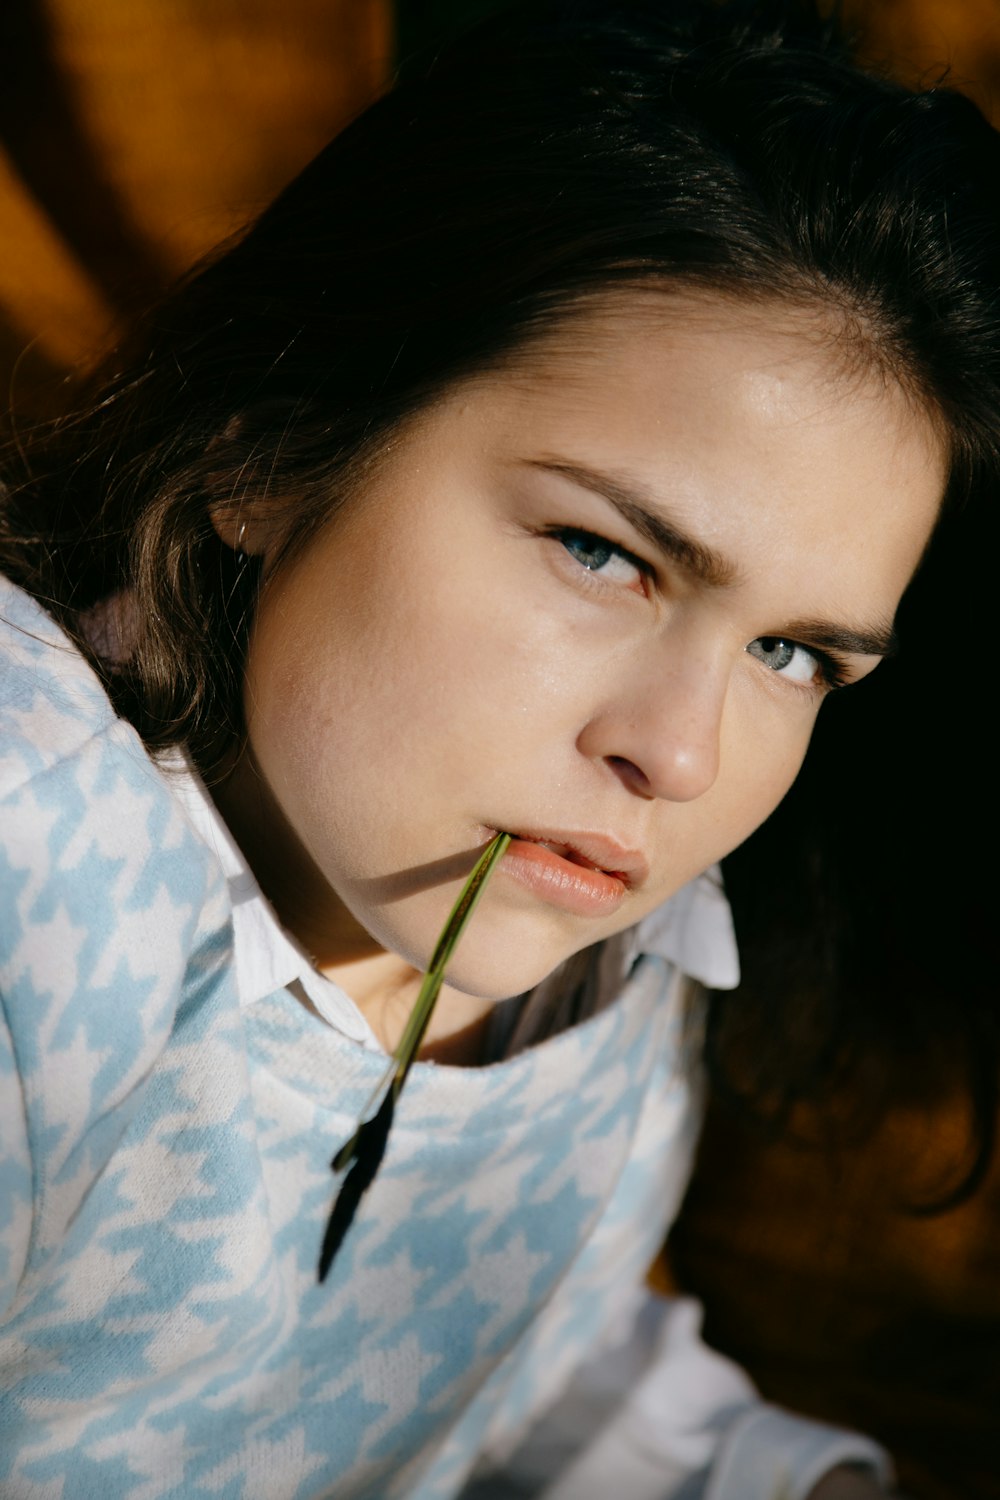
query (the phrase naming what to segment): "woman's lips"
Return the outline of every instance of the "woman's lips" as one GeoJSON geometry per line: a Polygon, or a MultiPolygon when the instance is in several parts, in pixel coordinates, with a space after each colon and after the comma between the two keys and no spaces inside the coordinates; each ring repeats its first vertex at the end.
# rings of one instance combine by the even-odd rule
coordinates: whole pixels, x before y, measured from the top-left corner
{"type": "Polygon", "coordinates": [[[644,857],[598,834],[536,834],[521,833],[514,835],[499,867],[540,898],[559,908],[580,916],[608,916],[618,910],[631,889],[641,884],[649,872],[644,857]]]}

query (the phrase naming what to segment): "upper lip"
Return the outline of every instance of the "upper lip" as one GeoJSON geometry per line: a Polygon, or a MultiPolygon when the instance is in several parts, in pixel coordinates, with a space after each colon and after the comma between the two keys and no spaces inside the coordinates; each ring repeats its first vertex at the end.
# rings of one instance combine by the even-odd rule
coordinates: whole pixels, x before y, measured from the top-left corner
{"type": "Polygon", "coordinates": [[[618,877],[630,888],[638,888],[649,876],[649,862],[641,851],[626,846],[613,837],[594,831],[543,829],[507,828],[512,837],[551,846],[559,853],[576,857],[579,862],[618,877]]]}

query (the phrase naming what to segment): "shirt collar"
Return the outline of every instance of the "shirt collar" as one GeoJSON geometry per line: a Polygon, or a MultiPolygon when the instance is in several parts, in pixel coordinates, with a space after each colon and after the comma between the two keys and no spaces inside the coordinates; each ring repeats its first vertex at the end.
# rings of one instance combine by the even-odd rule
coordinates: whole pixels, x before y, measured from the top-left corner
{"type": "MultiPolygon", "coordinates": [[[[183,756],[173,755],[161,761],[169,784],[199,836],[215,854],[228,884],[233,916],[236,980],[241,1007],[247,1008],[280,989],[298,984],[319,1014],[343,1034],[376,1050],[383,1050],[362,1013],[342,989],[317,971],[309,957],[280,923],[199,776],[183,756]]],[[[661,956],[687,975],[711,988],[728,989],[739,984],[739,963],[732,917],[718,865],[711,867],[638,923],[631,936],[630,960],[646,953],[661,956]]]]}
{"type": "Polygon", "coordinates": [[[683,973],[712,989],[734,989],[740,982],[739,958],[731,909],[725,894],[720,866],[715,865],[689,883],[640,922],[634,930],[634,956],[644,953],[656,954],[669,960],[683,973]]]}
{"type": "Polygon", "coordinates": [[[260,888],[245,859],[200,777],[183,756],[175,755],[162,759],[169,785],[186,812],[191,825],[216,856],[227,882],[232,909],[234,950],[237,990],[241,1007],[245,1009],[283,988],[299,987],[315,1010],[341,1033],[373,1050],[384,1051],[362,1012],[340,987],[318,972],[307,954],[284,928],[260,888]]]}

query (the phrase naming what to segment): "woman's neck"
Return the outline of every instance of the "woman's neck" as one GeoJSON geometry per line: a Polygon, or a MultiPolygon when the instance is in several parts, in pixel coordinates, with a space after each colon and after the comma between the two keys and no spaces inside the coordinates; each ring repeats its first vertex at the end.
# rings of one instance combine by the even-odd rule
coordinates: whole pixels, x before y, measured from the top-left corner
{"type": "MultiPolygon", "coordinates": [[[[388,1053],[395,1050],[415,1002],[423,975],[399,955],[381,948],[336,895],[294,833],[249,756],[244,755],[223,780],[210,788],[213,798],[262,889],[283,924],[310,957],[318,970],[342,989],[353,1000],[388,1053]]],[[[493,1002],[464,994],[445,985],[441,991],[418,1056],[454,1065],[470,1066],[480,1062],[493,1002]]]]}

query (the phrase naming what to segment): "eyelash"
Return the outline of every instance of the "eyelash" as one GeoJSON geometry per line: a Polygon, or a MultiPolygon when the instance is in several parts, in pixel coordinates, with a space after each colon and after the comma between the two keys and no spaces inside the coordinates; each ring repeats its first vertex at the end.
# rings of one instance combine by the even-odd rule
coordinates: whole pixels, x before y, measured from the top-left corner
{"type": "Polygon", "coordinates": [[[846,662],[823,651],[807,646],[806,648],[816,659],[819,667],[821,680],[827,691],[834,691],[847,685],[850,679],[846,662]]]}
{"type": "MultiPolygon", "coordinates": [[[[569,526],[553,526],[545,529],[544,535],[561,543],[572,557],[567,543],[576,540],[594,545],[622,558],[635,567],[645,579],[655,578],[655,569],[647,562],[619,544],[584,528],[569,526]]],[[[789,640],[783,636],[775,634],[757,638],[799,647],[813,657],[817,664],[820,683],[825,691],[830,692],[845,686],[849,679],[847,663],[837,656],[807,643],[789,640]]],[[[601,579],[599,571],[579,563],[580,570],[587,576],[588,585],[613,586],[601,579]]],[[[813,692],[817,689],[815,684],[802,684],[789,679],[788,685],[802,691],[813,692]]]]}
{"type": "MultiPolygon", "coordinates": [[[[818,681],[810,683],[800,683],[792,678],[784,678],[789,687],[808,692],[814,692],[819,688],[825,693],[829,693],[847,685],[850,679],[847,663],[841,659],[819,648],[804,642],[796,641],[779,634],[756,637],[760,641],[800,648],[813,658],[816,663],[818,671],[818,681]]],[[[775,676],[784,675],[774,672],[775,676]]]]}

